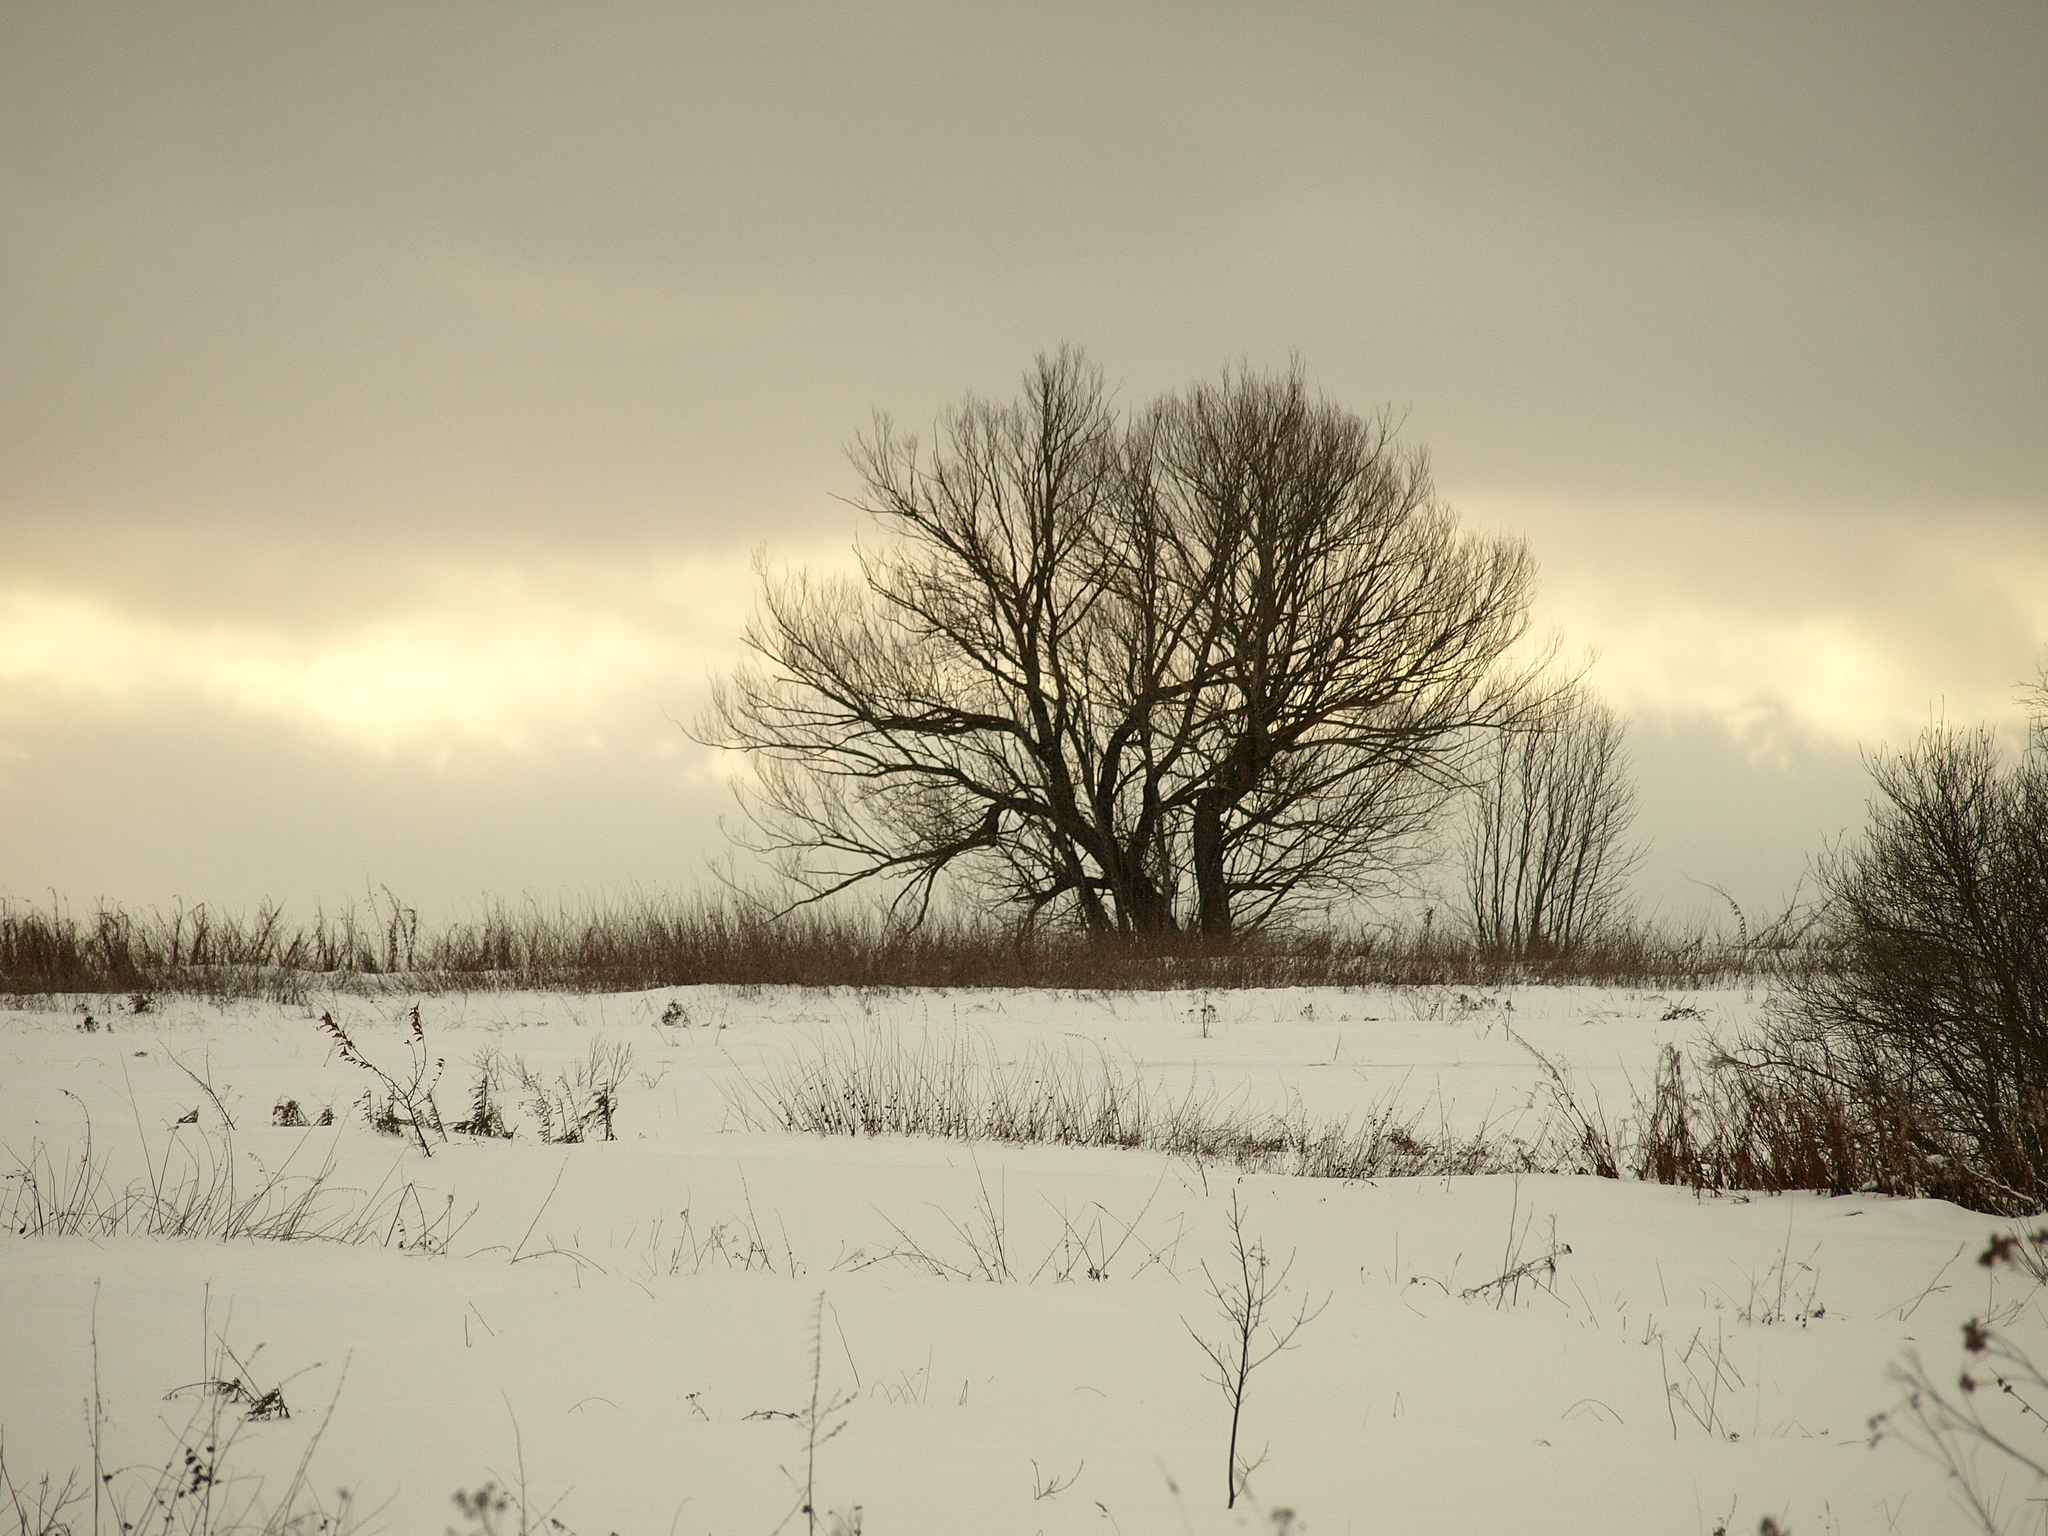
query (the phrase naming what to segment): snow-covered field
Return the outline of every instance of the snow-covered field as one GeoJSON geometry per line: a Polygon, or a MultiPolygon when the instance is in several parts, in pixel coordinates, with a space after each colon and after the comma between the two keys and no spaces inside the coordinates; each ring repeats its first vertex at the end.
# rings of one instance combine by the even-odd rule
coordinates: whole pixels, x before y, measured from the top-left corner
{"type": "Polygon", "coordinates": [[[582,1534],[800,1531],[807,1476],[822,1516],[878,1536],[901,1532],[1309,1532],[1752,1533],[1767,1513],[1800,1535],[1966,1530],[1943,1469],[1893,1436],[1870,1448],[1869,1420],[1901,1397],[1887,1370],[1917,1346],[1937,1379],[1953,1380],[1962,1319],[2028,1293],[1974,1263],[1996,1221],[1943,1204],[1865,1196],[1699,1197],[1681,1188],[1541,1175],[1345,1182],[1240,1172],[1139,1151],[794,1135],[744,1126],[747,1085],[824,1048],[971,1039],[1004,1060],[1044,1045],[1122,1064],[1172,1095],[1335,1120],[1397,1095],[1432,1127],[1533,1129],[1543,1071],[1515,1035],[1572,1068],[1580,1098],[1624,1111],[1663,1044],[1741,1027],[1762,1003],[1740,991],[1672,995],[1586,988],[1122,995],[685,990],[602,997],[490,993],[417,999],[445,1120],[464,1116],[481,1059],[548,1084],[590,1061],[593,1042],[632,1050],[613,1113],[617,1140],[545,1145],[519,1088],[502,1092],[513,1140],[432,1139],[430,1155],[367,1126],[358,1100],[376,1084],[317,1024],[328,1010],[375,1063],[405,1068],[413,997],[113,1009],[0,1012],[0,1209],[56,1198],[90,1144],[106,1196],[154,1186],[168,1203],[232,1170],[238,1200],[285,1173],[262,1211],[326,1173],[309,1225],[355,1221],[366,1242],[29,1235],[0,1246],[0,1449],[14,1484],[88,1465],[94,1393],[106,1468],[159,1468],[197,1412],[233,1431],[214,1504],[280,1500],[315,1433],[309,1492],[368,1531],[472,1530],[450,1498],[494,1480],[582,1534]],[[1223,1342],[1233,1202],[1282,1286],[1268,1319],[1307,1318],[1293,1344],[1248,1377],[1240,1452],[1259,1463],[1236,1510],[1224,1510],[1230,1410],[1195,1336],[1223,1342]],[[192,1385],[226,1378],[282,1393],[290,1418],[251,1418],[192,1385]],[[333,1126],[273,1126],[283,1100],[333,1126]],[[1517,1284],[1486,1284],[1553,1251],[1517,1284]]]}

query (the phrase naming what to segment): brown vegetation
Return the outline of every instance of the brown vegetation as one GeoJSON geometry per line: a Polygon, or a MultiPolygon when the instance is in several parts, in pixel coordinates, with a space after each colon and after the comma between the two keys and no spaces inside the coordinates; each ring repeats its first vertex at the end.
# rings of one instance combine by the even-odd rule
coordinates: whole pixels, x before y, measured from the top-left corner
{"type": "Polygon", "coordinates": [[[316,992],[382,990],[417,992],[504,989],[615,991],[698,984],[875,987],[1030,987],[1089,990],[1398,985],[1497,985],[1546,982],[1683,987],[1707,985],[1799,963],[1803,952],[1789,942],[1731,941],[1700,928],[1682,933],[1621,925],[1572,948],[1537,946],[1523,954],[1477,944],[1435,926],[1269,934],[1218,940],[1189,935],[1037,934],[932,923],[913,929],[858,916],[809,911],[770,921],[722,904],[656,895],[579,907],[492,903],[476,918],[425,930],[405,904],[384,896],[365,914],[350,907],[296,924],[268,905],[249,918],[199,908],[134,912],[103,903],[81,918],[60,905],[43,908],[0,901],[0,995],[117,994],[138,1012],[158,993],[302,1001],[316,992]]]}
{"type": "Polygon", "coordinates": [[[1675,1048],[1665,1048],[1655,1082],[1615,1127],[1581,1109],[1561,1076],[1553,1072],[1553,1106],[1564,1125],[1548,1125],[1537,1139],[1544,1146],[1573,1148],[1576,1155],[1554,1160],[1547,1171],[1580,1172],[1680,1185],[1700,1191],[1776,1193],[1801,1190],[1946,1199],[1970,1209],[2008,1215],[2029,1214],[2042,1208],[2037,1183],[2017,1186],[2007,1177],[2014,1148],[1988,1146],[1953,1123],[1944,1122],[1902,1082],[1845,1076],[1838,1063],[1791,1046],[1782,1021],[1733,1050],[1717,1052],[1691,1070],[1675,1048]]]}

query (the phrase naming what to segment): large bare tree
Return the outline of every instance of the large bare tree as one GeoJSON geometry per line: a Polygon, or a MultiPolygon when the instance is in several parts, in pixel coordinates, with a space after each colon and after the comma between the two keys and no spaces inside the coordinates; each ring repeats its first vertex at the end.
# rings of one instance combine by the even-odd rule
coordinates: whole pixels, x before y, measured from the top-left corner
{"type": "Polygon", "coordinates": [[[1095,930],[1164,931],[1192,924],[1218,935],[1284,915],[1309,899],[1374,891],[1402,861],[1463,775],[1476,728],[1510,724],[1528,707],[1527,678],[1506,660],[1525,630],[1534,566],[1518,541],[1469,536],[1433,497],[1423,457],[1398,450],[1391,429],[1310,397],[1298,371],[1274,379],[1239,373],[1119,419],[1106,402],[1099,372],[1076,352],[1041,358],[1014,404],[970,398],[944,415],[929,451],[880,417],[851,454],[882,539],[861,552],[857,579],[771,578],[746,640],[754,655],[716,693],[704,736],[753,755],[752,845],[776,858],[808,900],[878,880],[923,912],[944,877],[1033,921],[1050,914],[1095,930]]]}

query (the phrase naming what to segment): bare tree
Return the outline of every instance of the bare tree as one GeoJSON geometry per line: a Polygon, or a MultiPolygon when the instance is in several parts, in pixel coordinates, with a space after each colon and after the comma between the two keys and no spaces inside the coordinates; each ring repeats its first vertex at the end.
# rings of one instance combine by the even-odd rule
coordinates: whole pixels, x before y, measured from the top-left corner
{"type": "Polygon", "coordinates": [[[1399,449],[1388,417],[1367,420],[1310,396],[1298,367],[1277,378],[1236,372],[1163,407],[1158,484],[1208,573],[1199,599],[1213,617],[1195,628],[1215,649],[1201,660],[1197,752],[1202,777],[1190,800],[1189,854],[1202,932],[1226,935],[1243,921],[1262,921],[1305,895],[1374,893],[1413,856],[1443,803],[1462,785],[1474,731],[1511,725],[1530,707],[1529,673],[1503,669],[1503,660],[1525,633],[1536,568],[1520,540],[1466,534],[1434,493],[1425,454],[1399,449]]]}
{"type": "Polygon", "coordinates": [[[1519,542],[1468,537],[1432,495],[1422,456],[1398,452],[1387,422],[1367,422],[1309,397],[1298,372],[1271,381],[1241,374],[1119,420],[1105,402],[1099,373],[1075,351],[1041,359],[1013,405],[969,399],[944,415],[929,453],[882,418],[852,452],[867,509],[886,532],[853,580],[767,579],[764,609],[745,637],[755,656],[718,690],[703,735],[754,755],[753,846],[775,857],[809,900],[880,879],[921,915],[946,876],[1030,921],[1051,912],[1098,931],[1163,932],[1194,920],[1214,935],[1273,918],[1313,893],[1366,891],[1387,874],[1461,779],[1474,727],[1508,724],[1527,708],[1524,681],[1503,660],[1524,633],[1534,567],[1519,542]]]}
{"type": "Polygon", "coordinates": [[[1246,1458],[1239,1450],[1244,1408],[1251,1375],[1279,1354],[1293,1347],[1298,1334],[1327,1308],[1331,1297],[1312,1307],[1306,1296],[1292,1317],[1267,1312],[1284,1290],[1293,1266],[1293,1255],[1275,1271],[1260,1240],[1246,1237],[1238,1194],[1233,1188],[1227,1224],[1232,1241],[1231,1262],[1219,1277],[1202,1264],[1208,1290],[1219,1306],[1225,1325],[1224,1337],[1213,1341],[1182,1320],[1209,1363],[1209,1380],[1220,1389],[1232,1410],[1226,1455],[1227,1507],[1232,1509],[1265,1456],[1246,1458]]]}
{"type": "Polygon", "coordinates": [[[1496,738],[1472,796],[1465,848],[1466,895],[1474,934],[1481,944],[1521,955],[1540,950],[1569,951],[1595,935],[1613,919],[1626,879],[1642,858],[1642,849],[1625,843],[1638,805],[1626,748],[1626,724],[1578,683],[1557,694],[1546,712],[1496,738]]]}
{"type": "Polygon", "coordinates": [[[1935,726],[1908,751],[1871,760],[1876,789],[1867,839],[1821,860],[1817,870],[1840,963],[1795,976],[1786,1030],[1825,1050],[1832,1071],[1851,1082],[1900,1085],[1925,1123],[1961,1140],[1963,1158],[2000,1186],[2018,1209],[2035,1209],[2048,1185],[2048,742],[2039,731],[2017,762],[2005,759],[1992,732],[1935,726]]]}
{"type": "Polygon", "coordinates": [[[744,639],[757,658],[715,693],[709,735],[754,754],[758,793],[749,808],[760,850],[781,856],[786,874],[814,898],[872,879],[893,880],[922,913],[942,875],[961,872],[1032,916],[1066,901],[1089,929],[1171,927],[1171,896],[1163,884],[1161,782],[1172,767],[1155,756],[1156,717],[1173,693],[1165,657],[1175,646],[1155,535],[1094,369],[1072,351],[1041,359],[1020,402],[1003,406],[973,398],[945,414],[930,456],[883,417],[852,451],[868,510],[890,536],[878,550],[862,552],[859,581],[767,580],[764,609],[744,639]],[[1135,634],[1122,609],[1143,602],[1149,623],[1135,634]]]}

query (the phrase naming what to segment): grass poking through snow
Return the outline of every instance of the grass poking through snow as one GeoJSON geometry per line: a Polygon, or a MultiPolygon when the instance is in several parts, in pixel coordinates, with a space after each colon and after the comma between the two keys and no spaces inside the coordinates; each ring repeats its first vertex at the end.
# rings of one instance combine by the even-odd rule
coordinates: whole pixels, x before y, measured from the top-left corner
{"type": "Polygon", "coordinates": [[[1465,1136],[1447,1128],[1424,1132],[1421,1115],[1402,1112],[1390,1097],[1351,1119],[1317,1122],[1298,1109],[1258,1111],[1194,1088],[1176,1096],[1149,1083],[1137,1067],[1106,1054],[1035,1046],[1013,1062],[999,1059],[987,1044],[968,1034],[911,1043],[876,1031],[827,1039],[811,1057],[793,1057],[727,1092],[727,1103],[740,1125],[823,1135],[917,1135],[961,1140],[1140,1149],[1253,1171],[1337,1178],[1452,1175],[1531,1170],[1551,1166],[1553,1151],[1483,1127],[1465,1136]]]}

